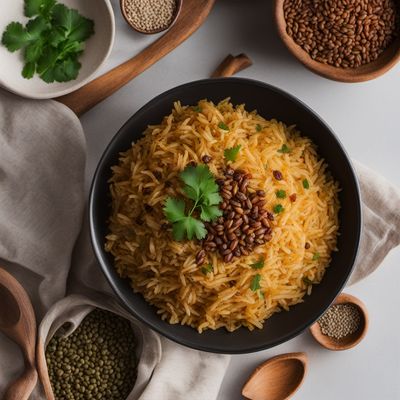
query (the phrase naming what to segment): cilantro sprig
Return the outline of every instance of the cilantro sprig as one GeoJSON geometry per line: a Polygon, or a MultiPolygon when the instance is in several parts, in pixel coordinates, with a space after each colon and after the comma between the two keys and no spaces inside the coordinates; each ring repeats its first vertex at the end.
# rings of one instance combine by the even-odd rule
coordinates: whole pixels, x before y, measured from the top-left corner
{"type": "Polygon", "coordinates": [[[200,240],[204,238],[207,234],[204,222],[212,221],[223,214],[218,206],[222,200],[219,194],[219,188],[212,174],[207,165],[200,164],[196,166],[188,166],[179,175],[184,184],[183,191],[190,204],[187,204],[184,199],[180,199],[168,197],[165,203],[164,209],[164,213],[168,221],[172,223],[174,240],[180,241],[186,238],[191,240],[195,237],[200,240]]]}
{"type": "Polygon", "coordinates": [[[84,43],[94,32],[94,22],[80,15],[77,10],[71,9],[62,4],[57,4],[55,0],[25,0],[24,5],[25,16],[31,18],[25,26],[18,22],[12,22],[8,25],[3,33],[1,42],[11,53],[19,50],[23,51],[24,65],[21,75],[28,80],[38,73],[41,79],[48,83],[56,82],[66,82],[77,78],[81,65],[78,60],[84,49],[84,43]]]}
{"type": "Polygon", "coordinates": [[[224,156],[227,161],[232,161],[233,163],[236,159],[241,148],[241,145],[238,145],[231,148],[228,148],[224,150],[224,156]]]}

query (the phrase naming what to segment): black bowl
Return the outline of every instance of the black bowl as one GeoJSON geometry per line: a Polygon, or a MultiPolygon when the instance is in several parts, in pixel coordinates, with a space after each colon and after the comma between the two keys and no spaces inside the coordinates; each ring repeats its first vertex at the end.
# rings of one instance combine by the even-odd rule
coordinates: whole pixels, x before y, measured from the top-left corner
{"type": "Polygon", "coordinates": [[[106,277],[117,295],[132,314],[156,331],[170,339],[186,346],[205,351],[221,353],[244,353],[257,351],[273,347],[294,337],[311,325],[325,311],[342,289],[351,273],[356,257],[359,243],[361,227],[361,207],[359,190],[356,177],[348,156],[339,141],[331,130],[310,108],[294,97],[272,86],[252,80],[235,78],[209,79],[188,83],[161,94],[147,104],[128,120],[115,136],[105,151],[96,170],[90,194],[90,225],[92,241],[97,258],[106,277]],[[107,233],[107,221],[110,211],[110,196],[107,182],[111,174],[110,168],[117,163],[119,152],[127,150],[135,140],[139,138],[147,125],[159,123],[165,115],[169,114],[174,102],[179,100],[185,105],[196,104],[198,100],[206,98],[216,103],[229,96],[234,104],[245,103],[248,110],[258,109],[259,114],[268,119],[274,118],[289,124],[296,124],[303,134],[308,136],[317,144],[319,153],[326,160],[335,179],[339,181],[341,188],[340,235],[338,239],[339,251],[334,253],[331,264],[321,284],[314,286],[312,295],[305,298],[305,302],[291,308],[289,312],[283,312],[275,314],[265,322],[263,329],[250,331],[245,327],[230,333],[224,329],[208,330],[201,334],[189,326],[171,325],[161,320],[152,306],[148,304],[140,294],[133,293],[128,281],[120,278],[114,270],[112,256],[104,251],[104,239],[107,233]]]}

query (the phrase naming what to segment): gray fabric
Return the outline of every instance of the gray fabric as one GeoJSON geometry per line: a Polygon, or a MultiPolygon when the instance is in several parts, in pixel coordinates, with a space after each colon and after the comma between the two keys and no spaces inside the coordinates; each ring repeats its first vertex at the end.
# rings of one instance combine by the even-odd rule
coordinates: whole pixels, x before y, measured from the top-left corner
{"type": "MultiPolygon", "coordinates": [[[[85,140],[79,120],[66,107],[51,101],[33,101],[22,99],[0,90],[0,256],[1,264],[19,280],[29,293],[35,308],[38,321],[42,321],[40,332],[42,340],[47,341],[57,325],[65,320],[73,320],[77,324],[84,313],[95,305],[123,313],[113,297],[109,287],[96,264],[89,242],[87,224],[84,214],[84,190],[85,140]]],[[[216,399],[230,357],[203,353],[185,348],[158,336],[140,323],[135,322],[135,328],[147,350],[142,352],[139,368],[141,372],[137,385],[129,398],[144,400],[216,399]]],[[[364,228],[358,261],[350,283],[360,280],[377,268],[387,253],[400,242],[399,191],[379,176],[357,164],[364,204],[364,228]]],[[[22,360],[17,347],[0,334],[0,399],[7,384],[21,372],[22,360]]],[[[36,390],[30,399],[44,399],[40,390],[36,390]]]]}

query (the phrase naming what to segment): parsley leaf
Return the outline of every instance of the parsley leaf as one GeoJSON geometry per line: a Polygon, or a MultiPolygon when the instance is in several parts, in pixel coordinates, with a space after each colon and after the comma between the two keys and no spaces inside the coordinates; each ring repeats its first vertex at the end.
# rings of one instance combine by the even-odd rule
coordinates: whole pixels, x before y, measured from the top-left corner
{"type": "Polygon", "coordinates": [[[256,131],[259,132],[262,130],[262,126],[259,124],[257,124],[256,127],[256,131]]]}
{"type": "Polygon", "coordinates": [[[280,204],[278,204],[274,206],[273,209],[274,213],[278,214],[284,211],[284,207],[280,204]]]}
{"type": "Polygon", "coordinates": [[[174,239],[179,241],[187,238],[190,240],[195,237],[200,240],[208,234],[203,221],[211,221],[222,215],[222,211],[218,207],[222,199],[219,193],[219,188],[212,174],[207,165],[200,164],[196,166],[188,166],[180,173],[180,177],[185,185],[183,191],[188,199],[194,203],[190,206],[190,211],[186,212],[186,202],[182,199],[167,198],[164,208],[164,213],[169,222],[173,223],[173,235],[174,239]],[[200,219],[193,216],[194,211],[199,213],[200,219]]]}
{"type": "Polygon", "coordinates": [[[315,252],[312,259],[314,261],[318,260],[320,258],[320,254],[317,252],[315,252]]]}
{"type": "Polygon", "coordinates": [[[219,128],[226,131],[229,131],[229,127],[223,122],[220,122],[218,125],[219,128]]]}
{"type": "Polygon", "coordinates": [[[276,193],[276,197],[282,199],[286,198],[286,191],[284,190],[277,190],[276,193]]]}
{"type": "Polygon", "coordinates": [[[302,182],[304,190],[305,189],[309,189],[310,187],[309,183],[307,179],[304,179],[302,182]]]}
{"type": "Polygon", "coordinates": [[[213,268],[212,264],[209,264],[201,268],[201,272],[205,275],[206,275],[211,272],[213,272],[213,268]]]}
{"type": "Polygon", "coordinates": [[[261,275],[260,274],[256,274],[252,279],[251,283],[250,284],[250,289],[254,292],[260,289],[261,288],[260,283],[261,279],[261,275]]]}
{"type": "Polygon", "coordinates": [[[226,160],[234,162],[236,159],[239,152],[241,148],[241,145],[237,145],[237,146],[230,148],[224,150],[224,156],[226,160]]]}
{"type": "Polygon", "coordinates": [[[285,144],[283,144],[281,148],[277,151],[280,153],[290,153],[291,149],[285,144]]]}
{"type": "Polygon", "coordinates": [[[250,264],[251,268],[256,269],[262,269],[264,266],[264,261],[265,261],[263,257],[261,257],[257,262],[250,264]]]}

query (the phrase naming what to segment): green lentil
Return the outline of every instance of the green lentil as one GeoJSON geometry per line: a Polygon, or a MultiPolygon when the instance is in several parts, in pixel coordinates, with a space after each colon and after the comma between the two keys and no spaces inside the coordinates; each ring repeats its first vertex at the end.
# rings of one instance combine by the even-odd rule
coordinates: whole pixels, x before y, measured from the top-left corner
{"type": "MultiPolygon", "coordinates": [[[[88,315],[71,335],[65,338],[61,337],[60,331],[52,338],[46,349],[46,358],[50,380],[56,400],[88,400],[92,399],[125,400],[134,386],[137,373],[136,369],[137,363],[135,354],[136,344],[134,335],[129,321],[112,313],[101,310],[95,310],[88,315]]],[[[65,329],[65,325],[61,330],[65,329]]]]}

